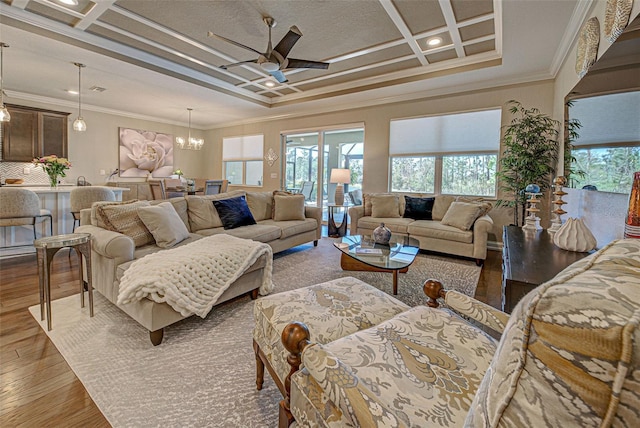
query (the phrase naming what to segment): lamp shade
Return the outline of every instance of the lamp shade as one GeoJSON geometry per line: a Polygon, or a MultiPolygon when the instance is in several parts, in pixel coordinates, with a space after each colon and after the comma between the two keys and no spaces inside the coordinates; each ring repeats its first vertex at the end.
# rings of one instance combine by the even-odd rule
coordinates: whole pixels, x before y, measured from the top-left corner
{"type": "Polygon", "coordinates": [[[350,183],[351,181],[350,170],[348,169],[333,168],[331,171],[330,179],[330,183],[350,183]]]}

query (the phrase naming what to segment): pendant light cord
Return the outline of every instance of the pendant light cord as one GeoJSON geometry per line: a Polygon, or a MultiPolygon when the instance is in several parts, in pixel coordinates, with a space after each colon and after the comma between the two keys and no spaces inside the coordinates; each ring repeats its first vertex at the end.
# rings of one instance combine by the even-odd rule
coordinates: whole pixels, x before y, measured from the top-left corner
{"type": "Polygon", "coordinates": [[[9,46],[4,43],[0,42],[0,105],[4,105],[4,81],[3,64],[4,66],[3,53],[4,47],[8,47],[9,46]]]}
{"type": "Polygon", "coordinates": [[[81,118],[82,118],[81,107],[81,71],[82,65],[80,64],[78,64],[79,75],[78,82],[79,80],[78,86],[79,112],[78,117],[81,118]]]}

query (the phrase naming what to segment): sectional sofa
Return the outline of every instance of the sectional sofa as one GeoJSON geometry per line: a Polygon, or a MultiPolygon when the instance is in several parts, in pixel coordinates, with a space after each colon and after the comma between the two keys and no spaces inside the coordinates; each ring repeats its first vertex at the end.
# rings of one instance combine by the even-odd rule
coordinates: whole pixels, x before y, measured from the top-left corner
{"type": "Polygon", "coordinates": [[[479,265],[486,259],[488,234],[493,225],[493,220],[487,214],[492,207],[491,204],[480,199],[443,195],[432,197],[420,194],[388,193],[363,193],[363,204],[349,209],[351,221],[350,231],[351,235],[371,235],[374,229],[382,223],[395,234],[410,236],[418,240],[421,249],[474,258],[479,265]]]}
{"type": "MultiPolygon", "coordinates": [[[[159,344],[162,340],[164,327],[186,318],[165,303],[158,303],[146,298],[133,303],[117,304],[120,280],[128,267],[135,261],[148,254],[188,244],[203,237],[223,233],[269,244],[275,253],[312,241],[316,245],[321,236],[322,213],[320,208],[304,206],[304,200],[300,205],[299,197],[277,192],[255,192],[233,191],[221,194],[206,196],[188,196],[170,199],[166,201],[129,201],[118,206],[113,203],[95,203],[92,208],[81,211],[81,225],[75,232],[92,234],[92,282],[95,289],[147,329],[154,344],[159,344]],[[113,210],[126,209],[127,205],[153,206],[163,202],[171,203],[186,230],[181,242],[158,242],[153,236],[120,229],[126,233],[115,231],[113,225],[105,224],[100,214],[108,208],[113,210]],[[214,205],[214,201],[226,201],[243,196],[256,224],[226,229],[214,205]]],[[[261,283],[263,271],[268,260],[262,255],[219,299],[218,304],[250,291],[255,299],[261,283]]],[[[127,228],[134,222],[124,222],[127,228]]]]}

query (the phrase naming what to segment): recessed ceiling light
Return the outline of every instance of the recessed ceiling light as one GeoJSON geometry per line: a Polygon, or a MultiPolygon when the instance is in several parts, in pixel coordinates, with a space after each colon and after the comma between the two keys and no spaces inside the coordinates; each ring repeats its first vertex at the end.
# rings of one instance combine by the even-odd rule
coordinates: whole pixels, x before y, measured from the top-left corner
{"type": "Polygon", "coordinates": [[[74,90],[69,90],[65,91],[72,95],[78,95],[78,91],[74,90]]]}
{"type": "Polygon", "coordinates": [[[271,81],[266,81],[265,84],[265,86],[270,87],[270,88],[275,86],[275,82],[271,81]]]}
{"type": "Polygon", "coordinates": [[[440,45],[443,41],[444,40],[440,37],[434,37],[427,40],[427,45],[432,47],[440,45]]]}
{"type": "Polygon", "coordinates": [[[78,5],[78,0],[57,0],[61,3],[68,5],[74,6],[78,5]]]}

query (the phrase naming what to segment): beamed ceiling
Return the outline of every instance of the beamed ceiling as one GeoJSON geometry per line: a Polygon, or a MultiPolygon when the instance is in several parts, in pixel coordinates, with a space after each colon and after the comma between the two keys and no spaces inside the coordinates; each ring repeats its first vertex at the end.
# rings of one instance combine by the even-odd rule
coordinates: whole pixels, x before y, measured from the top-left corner
{"type": "MultiPolygon", "coordinates": [[[[550,73],[561,40],[567,45],[565,30],[575,12],[577,0],[561,1],[528,0],[510,3],[528,3],[528,8],[496,0],[349,0],[192,1],[78,0],[78,5],[66,5],[58,0],[2,0],[2,39],[14,48],[22,48],[19,38],[25,33],[25,49],[46,59],[46,54],[61,48],[59,59],[66,65],[74,61],[86,62],[89,82],[102,87],[97,71],[92,72],[91,54],[81,54],[74,58],[60,58],[72,49],[87,51],[113,60],[111,67],[103,57],[96,65],[122,77],[131,76],[130,66],[146,69],[140,75],[151,72],[182,81],[174,84],[177,88],[184,83],[206,90],[210,98],[220,97],[236,115],[227,120],[239,119],[243,107],[250,116],[259,110],[289,106],[291,110],[315,101],[375,91],[388,97],[388,88],[414,88],[416,83],[439,77],[504,66],[503,44],[508,43],[503,25],[503,8],[520,8],[519,15],[531,9],[536,16],[519,16],[522,24],[544,22],[554,27],[538,30],[541,40],[535,42],[534,50],[543,43],[555,42],[541,56],[541,69],[550,73]],[[262,20],[267,15],[278,21],[271,33],[274,47],[294,24],[304,34],[290,51],[289,57],[330,63],[328,69],[284,69],[287,82],[279,83],[257,64],[247,64],[221,69],[221,65],[255,59],[256,53],[206,35],[210,31],[262,52],[267,49],[268,27],[262,20]],[[441,45],[429,46],[428,40],[439,37],[441,45]],[[14,40],[5,40],[8,33],[14,40]],[[543,21],[537,16],[547,14],[543,21]]],[[[24,93],[33,93],[20,76],[12,88],[10,74],[5,79],[5,87],[24,93]]],[[[214,107],[199,100],[193,110],[216,111],[214,107]]],[[[27,55],[15,52],[16,56],[30,66],[27,55]]],[[[5,51],[9,71],[12,51],[5,51]]],[[[100,97],[86,102],[100,106],[100,97]]],[[[161,78],[154,84],[167,86],[161,78]]],[[[184,101],[177,94],[172,102],[184,101]]],[[[531,30],[521,32],[525,38],[531,30]]]]}

